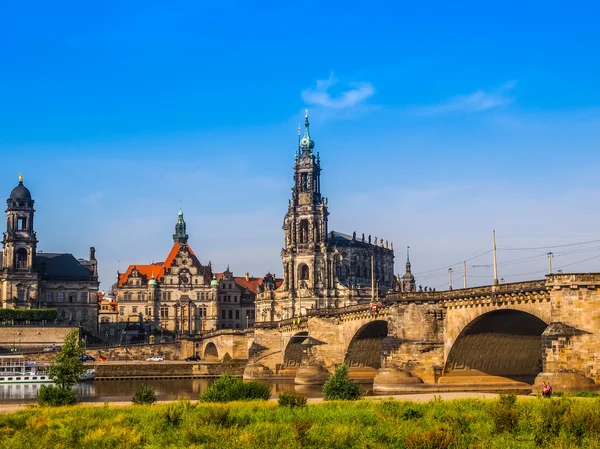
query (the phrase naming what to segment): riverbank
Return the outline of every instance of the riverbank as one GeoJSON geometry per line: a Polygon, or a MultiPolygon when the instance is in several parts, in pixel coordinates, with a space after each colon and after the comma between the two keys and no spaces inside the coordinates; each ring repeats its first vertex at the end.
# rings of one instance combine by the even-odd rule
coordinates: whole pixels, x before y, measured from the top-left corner
{"type": "Polygon", "coordinates": [[[489,400],[487,395],[477,394],[480,398],[446,400],[436,395],[399,398],[419,400],[423,402],[376,398],[352,402],[312,402],[306,407],[292,409],[278,406],[275,401],[220,404],[193,403],[188,401],[178,401],[150,406],[81,405],[61,408],[29,408],[13,413],[0,413],[0,439],[3,447],[14,449],[34,447],[95,448],[291,448],[309,447],[320,448],[428,448],[479,448],[492,449],[549,447],[576,448],[598,448],[600,439],[600,402],[596,399],[579,399],[561,398],[552,399],[503,397],[489,400]]]}
{"type": "MultiPolygon", "coordinates": [[[[377,396],[365,396],[363,400],[393,400],[419,402],[425,402],[438,398],[442,400],[471,399],[496,399],[499,394],[490,393],[454,392],[452,393],[430,394],[385,395],[377,396]]],[[[35,403],[0,403],[0,413],[9,413],[29,409],[34,409],[38,407],[35,403]]],[[[112,407],[124,407],[132,405],[131,401],[112,401],[108,402],[82,402],[77,405],[80,407],[96,407],[100,406],[105,407],[107,404],[112,407]]],[[[308,404],[317,404],[323,402],[323,398],[319,397],[315,398],[307,398],[308,404]]],[[[156,405],[165,404],[177,403],[177,400],[156,401],[156,405]]],[[[269,401],[276,402],[279,398],[274,394],[269,401]]],[[[190,400],[191,403],[198,403],[198,400],[190,400]]]]}

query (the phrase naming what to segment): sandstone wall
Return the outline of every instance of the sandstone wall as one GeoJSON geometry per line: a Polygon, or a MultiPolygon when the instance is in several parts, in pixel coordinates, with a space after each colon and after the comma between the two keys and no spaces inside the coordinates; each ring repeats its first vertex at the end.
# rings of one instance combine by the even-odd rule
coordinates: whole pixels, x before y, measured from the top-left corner
{"type": "Polygon", "coordinates": [[[32,327],[26,326],[2,326],[0,329],[0,350],[10,350],[14,346],[20,351],[46,347],[54,344],[60,346],[63,344],[65,337],[70,330],[78,328],[74,327],[48,327],[36,326],[32,327]]]}

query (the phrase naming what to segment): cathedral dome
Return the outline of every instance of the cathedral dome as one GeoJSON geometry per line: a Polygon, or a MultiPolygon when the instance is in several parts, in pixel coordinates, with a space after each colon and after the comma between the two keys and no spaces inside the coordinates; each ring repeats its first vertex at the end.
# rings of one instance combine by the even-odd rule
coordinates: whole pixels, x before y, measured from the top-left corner
{"type": "Polygon", "coordinates": [[[315,144],[311,137],[310,138],[309,129],[308,110],[306,111],[305,122],[305,133],[301,140],[300,139],[299,146],[303,149],[310,149],[310,150],[314,149],[315,145],[315,144]]]}
{"type": "Polygon", "coordinates": [[[212,288],[214,286],[219,286],[219,282],[216,278],[216,276],[213,276],[213,278],[210,284],[212,288]]]}
{"type": "Polygon", "coordinates": [[[306,134],[304,135],[300,142],[300,146],[301,148],[305,148],[314,149],[315,143],[308,134],[306,134]]]}
{"type": "Polygon", "coordinates": [[[21,175],[19,178],[19,183],[12,191],[9,198],[15,201],[31,200],[31,194],[28,188],[23,185],[23,178],[21,175]]]}

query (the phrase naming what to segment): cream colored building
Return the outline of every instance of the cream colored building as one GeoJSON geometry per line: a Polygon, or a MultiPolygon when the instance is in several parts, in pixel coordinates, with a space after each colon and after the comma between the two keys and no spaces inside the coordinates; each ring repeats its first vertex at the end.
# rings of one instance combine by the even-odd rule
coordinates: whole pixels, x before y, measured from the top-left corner
{"type": "Polygon", "coordinates": [[[152,331],[160,330],[173,332],[178,335],[185,334],[192,334],[217,328],[219,282],[212,273],[211,265],[202,265],[189,244],[183,214],[180,210],[177,221],[173,247],[164,262],[142,265],[130,265],[125,273],[118,273],[118,281],[116,287],[116,296],[118,304],[118,321],[124,323],[139,324],[149,326],[152,331]]]}

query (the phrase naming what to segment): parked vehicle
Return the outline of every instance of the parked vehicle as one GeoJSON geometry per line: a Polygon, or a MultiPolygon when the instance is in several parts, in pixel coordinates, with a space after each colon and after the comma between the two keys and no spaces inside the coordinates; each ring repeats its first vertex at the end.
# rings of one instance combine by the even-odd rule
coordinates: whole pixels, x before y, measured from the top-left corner
{"type": "Polygon", "coordinates": [[[89,355],[85,354],[84,354],[80,356],[80,361],[84,362],[89,361],[95,361],[97,360],[93,357],[89,355]]]}
{"type": "Polygon", "coordinates": [[[188,356],[190,357],[185,358],[185,361],[189,362],[194,361],[199,361],[201,360],[200,356],[196,354],[197,355],[188,356]]]}
{"type": "Polygon", "coordinates": [[[148,360],[146,361],[160,362],[164,361],[163,357],[159,356],[153,356],[155,357],[151,357],[145,360],[148,360]]]}
{"type": "Polygon", "coordinates": [[[57,352],[61,350],[61,346],[51,345],[53,346],[46,347],[42,350],[45,352],[57,352]]]}

